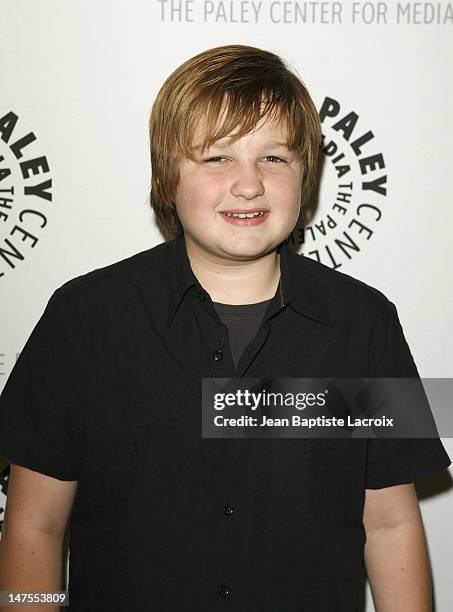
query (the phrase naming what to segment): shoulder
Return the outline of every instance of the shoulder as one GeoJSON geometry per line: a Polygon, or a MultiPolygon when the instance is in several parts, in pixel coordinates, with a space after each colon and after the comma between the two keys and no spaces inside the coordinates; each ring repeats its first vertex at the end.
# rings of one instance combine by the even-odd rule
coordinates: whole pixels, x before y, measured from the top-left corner
{"type": "MultiPolygon", "coordinates": [[[[305,285],[307,294],[311,290],[316,293],[316,304],[322,304],[321,313],[331,325],[335,327],[339,338],[343,341],[347,338],[349,350],[353,353],[358,350],[363,357],[361,366],[367,367],[370,376],[395,377],[399,376],[418,377],[417,370],[405,338],[396,307],[382,291],[375,287],[340,271],[332,269],[310,258],[302,257],[299,263],[300,277],[311,279],[305,285]]],[[[304,300],[303,292],[300,299],[304,300]]]]}
{"type": "Polygon", "coordinates": [[[145,279],[149,281],[155,280],[158,281],[156,277],[165,267],[165,262],[168,249],[168,242],[163,242],[149,249],[134,254],[126,258],[99,268],[94,269],[70,279],[66,281],[55,290],[55,294],[61,296],[70,294],[79,290],[94,292],[102,287],[113,285],[122,284],[127,285],[145,279]]]}
{"type": "Polygon", "coordinates": [[[296,270],[298,277],[302,279],[307,292],[312,290],[333,322],[349,321],[355,324],[365,324],[373,326],[377,319],[389,321],[396,317],[396,307],[386,294],[378,288],[359,279],[338,270],[329,267],[307,256],[292,254],[293,266],[296,270]]]}
{"type": "Polygon", "coordinates": [[[121,296],[128,296],[146,291],[155,292],[162,288],[166,281],[167,259],[169,248],[169,242],[163,242],[149,249],[134,254],[116,262],[89,271],[67,280],[55,289],[49,300],[49,307],[60,307],[66,311],[68,305],[73,305],[78,309],[91,310],[97,306],[105,306],[106,300],[117,299],[121,296]]]}

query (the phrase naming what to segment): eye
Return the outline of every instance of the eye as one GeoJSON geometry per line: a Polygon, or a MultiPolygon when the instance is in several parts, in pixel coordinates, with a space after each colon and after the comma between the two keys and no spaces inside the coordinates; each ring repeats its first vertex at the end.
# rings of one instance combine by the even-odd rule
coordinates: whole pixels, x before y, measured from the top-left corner
{"type": "Polygon", "coordinates": [[[282,162],[283,163],[286,161],[281,158],[280,158],[276,156],[270,155],[266,157],[269,158],[273,158],[275,160],[279,160],[278,163],[282,162]]]}
{"type": "MultiPolygon", "coordinates": [[[[286,163],[284,162],[286,161],[279,157],[271,155],[265,157],[268,158],[266,159],[272,158],[270,159],[277,160],[277,162],[271,162],[274,163],[286,163]]],[[[214,160],[221,160],[226,158],[220,156],[216,156],[205,160],[206,163],[212,162],[214,163],[218,163],[214,160]]]]}
{"type": "Polygon", "coordinates": [[[218,156],[217,157],[213,157],[206,160],[204,161],[208,163],[209,162],[214,162],[214,160],[218,160],[225,159],[225,158],[218,156]]]}

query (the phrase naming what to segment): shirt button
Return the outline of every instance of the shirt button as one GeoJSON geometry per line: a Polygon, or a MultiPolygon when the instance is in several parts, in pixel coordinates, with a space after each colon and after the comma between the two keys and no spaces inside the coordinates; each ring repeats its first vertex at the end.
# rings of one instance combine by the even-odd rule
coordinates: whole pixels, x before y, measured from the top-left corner
{"type": "Polygon", "coordinates": [[[200,291],[198,292],[198,296],[201,301],[205,301],[206,297],[204,293],[200,291]]]}
{"type": "Polygon", "coordinates": [[[218,593],[222,596],[225,597],[229,594],[229,589],[227,585],[223,584],[221,586],[220,584],[217,588],[218,593]]]}
{"type": "Polygon", "coordinates": [[[228,504],[224,506],[223,511],[226,516],[231,516],[234,511],[234,508],[230,505],[228,504]]]}
{"type": "Polygon", "coordinates": [[[212,354],[212,358],[216,361],[218,361],[222,359],[223,357],[223,351],[219,349],[219,350],[214,351],[212,354]]]}

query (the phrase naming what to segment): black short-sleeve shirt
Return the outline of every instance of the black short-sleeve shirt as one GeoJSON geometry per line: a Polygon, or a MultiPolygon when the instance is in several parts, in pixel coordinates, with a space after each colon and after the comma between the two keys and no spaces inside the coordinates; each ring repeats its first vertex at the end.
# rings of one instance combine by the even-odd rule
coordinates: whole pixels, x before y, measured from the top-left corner
{"type": "Polygon", "coordinates": [[[440,439],[208,439],[201,436],[201,377],[418,377],[395,307],[378,289],[293,252],[286,243],[279,245],[281,280],[256,334],[242,354],[235,369],[226,325],[220,320],[209,295],[192,272],[182,236],[110,265],[70,280],[54,292],[14,366],[0,397],[0,454],[13,462],[61,480],[79,480],[70,522],[70,611],[189,610],[344,612],[356,611],[363,566],[365,535],[362,519],[365,489],[404,483],[447,467],[451,463],[440,439]]]}

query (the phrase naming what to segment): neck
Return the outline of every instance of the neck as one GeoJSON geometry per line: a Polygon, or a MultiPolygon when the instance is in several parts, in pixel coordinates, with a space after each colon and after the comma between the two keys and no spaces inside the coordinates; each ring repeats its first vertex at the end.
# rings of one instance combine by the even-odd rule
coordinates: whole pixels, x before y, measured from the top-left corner
{"type": "Polygon", "coordinates": [[[201,285],[209,294],[213,302],[218,302],[226,304],[247,304],[256,303],[270,299],[274,296],[277,289],[280,277],[280,256],[275,249],[262,256],[246,260],[228,260],[206,251],[185,235],[186,250],[192,270],[201,285]]]}

